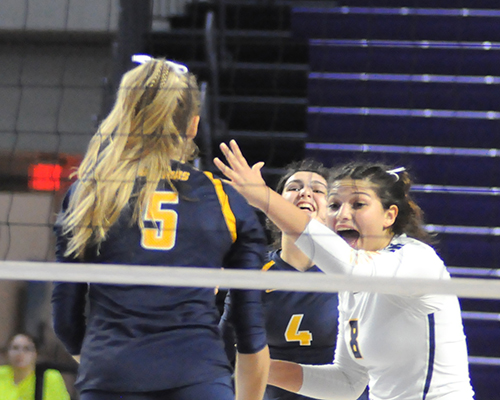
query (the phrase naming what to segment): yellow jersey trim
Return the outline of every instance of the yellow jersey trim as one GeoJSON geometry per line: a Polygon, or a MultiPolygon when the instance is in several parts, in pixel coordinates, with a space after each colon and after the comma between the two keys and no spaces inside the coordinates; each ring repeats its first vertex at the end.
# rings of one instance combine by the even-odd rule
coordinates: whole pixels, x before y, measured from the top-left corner
{"type": "MultiPolygon", "coordinates": [[[[271,260],[262,267],[262,271],[268,271],[274,264],[275,266],[275,261],[271,260]]],[[[276,290],[274,289],[268,289],[264,291],[267,293],[269,293],[276,290]]]]}
{"type": "Polygon", "coordinates": [[[217,195],[221,206],[221,209],[233,243],[236,241],[237,237],[236,223],[236,219],[232,210],[229,203],[228,197],[224,190],[221,180],[214,178],[212,173],[204,171],[204,173],[210,180],[214,186],[217,195]]]}
{"type": "Polygon", "coordinates": [[[266,271],[270,269],[275,263],[273,260],[271,260],[262,267],[262,271],[266,271]]]}

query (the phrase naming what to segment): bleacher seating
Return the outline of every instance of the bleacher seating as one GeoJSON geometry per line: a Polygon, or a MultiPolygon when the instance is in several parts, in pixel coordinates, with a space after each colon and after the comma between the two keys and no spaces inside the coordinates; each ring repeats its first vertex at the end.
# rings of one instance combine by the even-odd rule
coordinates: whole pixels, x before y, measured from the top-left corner
{"type": "MultiPolygon", "coordinates": [[[[500,203],[497,189],[500,185],[500,12],[500,3],[489,1],[432,1],[390,0],[370,1],[345,1],[334,7],[295,7],[292,12],[292,26],[295,37],[309,40],[310,69],[308,83],[308,109],[306,155],[317,158],[329,166],[357,159],[372,159],[407,167],[418,180],[413,194],[424,211],[429,231],[437,233],[438,242],[436,248],[454,276],[498,279],[497,269],[500,261],[500,203]]],[[[496,339],[500,330],[500,301],[462,298],[461,303],[469,349],[471,377],[477,400],[497,399],[500,389],[500,349],[496,339]]]]}
{"type": "MultiPolygon", "coordinates": [[[[163,56],[182,61],[202,80],[208,81],[212,103],[217,105],[221,126],[214,127],[212,155],[220,155],[218,147],[221,141],[238,140],[250,162],[266,161],[264,176],[271,185],[275,185],[283,171],[284,165],[303,158],[306,126],[307,48],[307,41],[291,38],[290,27],[291,5],[287,2],[226,0],[224,2],[194,1],[188,4],[185,14],[170,18],[169,23],[172,29],[168,31],[150,33],[145,51],[151,54],[163,56]],[[212,92],[216,90],[211,78],[210,64],[205,53],[205,22],[208,13],[212,13],[218,30],[214,40],[218,63],[218,93],[212,92]]],[[[211,159],[205,168],[214,168],[211,159]]]]}

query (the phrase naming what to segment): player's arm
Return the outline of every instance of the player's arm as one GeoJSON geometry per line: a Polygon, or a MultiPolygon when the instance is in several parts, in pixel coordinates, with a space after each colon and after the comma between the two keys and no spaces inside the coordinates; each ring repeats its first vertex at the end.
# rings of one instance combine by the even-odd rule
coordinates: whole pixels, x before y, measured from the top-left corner
{"type": "Polygon", "coordinates": [[[262,400],[267,383],[269,367],[269,351],[265,331],[263,311],[261,301],[261,292],[253,290],[236,290],[232,289],[228,292],[231,299],[231,304],[233,308],[231,314],[231,324],[234,328],[236,346],[235,383],[236,400],[262,400]]]}
{"type": "Polygon", "coordinates": [[[268,187],[263,179],[260,171],[264,164],[260,162],[251,167],[248,164],[235,141],[231,139],[230,147],[223,143],[220,146],[221,150],[225,156],[229,166],[225,165],[220,159],[215,158],[214,163],[226,177],[230,180],[230,184],[245,197],[249,204],[262,210],[276,225],[280,230],[290,235],[296,239],[303,232],[309,221],[310,217],[280,195],[268,187]]]}
{"type": "MultiPolygon", "coordinates": [[[[317,365],[301,365],[302,369],[302,385],[298,393],[304,396],[321,399],[341,400],[356,400],[364,391],[368,383],[369,377],[366,369],[355,362],[352,357],[345,338],[346,330],[340,329],[338,334],[333,364],[317,365]]],[[[339,317],[339,327],[345,326],[345,319],[341,314],[339,317]]],[[[364,349],[357,348],[362,352],[364,349]]]]}
{"type": "Polygon", "coordinates": [[[51,302],[52,304],[52,311],[53,327],[57,337],[61,340],[68,352],[73,356],[80,355],[86,328],[85,306],[86,302],[86,295],[88,288],[88,284],[84,283],[75,283],[60,282],[54,283],[51,302]]]}
{"type": "Polygon", "coordinates": [[[268,384],[279,387],[288,391],[296,393],[300,390],[303,382],[303,374],[301,365],[293,362],[277,360],[271,360],[269,373],[268,384]]]}
{"type": "MultiPolygon", "coordinates": [[[[235,372],[236,400],[262,400],[267,382],[269,363],[269,353],[265,328],[265,319],[262,304],[262,292],[257,290],[230,289],[226,305],[230,305],[225,316],[234,330],[234,337],[237,350],[235,372]]],[[[255,212],[241,196],[231,187],[224,185],[230,205],[236,219],[235,223],[237,235],[230,251],[224,259],[224,268],[251,270],[259,270],[264,263],[267,243],[264,232],[255,212]]]]}
{"type": "Polygon", "coordinates": [[[228,293],[225,298],[224,306],[224,310],[219,322],[219,329],[221,333],[227,357],[233,367],[235,365],[236,353],[236,343],[235,332],[234,327],[230,320],[231,318],[231,307],[230,296],[228,293]]]}
{"type": "MultiPolygon", "coordinates": [[[[338,335],[335,353],[334,363],[322,365],[307,365],[284,361],[272,360],[271,363],[268,384],[312,398],[322,399],[343,400],[351,399],[356,400],[364,391],[368,382],[368,375],[366,369],[360,366],[352,360],[344,338],[344,331],[340,330],[338,335]]],[[[344,326],[341,315],[340,317],[339,326],[344,326]]]]}
{"type": "Polygon", "coordinates": [[[350,399],[355,400],[362,394],[368,382],[368,378],[366,373],[362,372],[358,374],[346,374],[339,366],[334,364],[320,365],[303,365],[286,361],[272,360],[270,368],[268,384],[305,396],[320,399],[342,400],[350,399]]]}
{"type": "Polygon", "coordinates": [[[260,400],[263,398],[267,382],[270,362],[268,345],[263,348],[263,349],[256,353],[248,354],[237,353],[236,359],[235,376],[235,386],[236,400],[260,400]]]}
{"type": "MultiPolygon", "coordinates": [[[[78,363],[86,327],[86,319],[85,310],[88,287],[88,283],[53,282],[51,303],[52,307],[52,317],[53,327],[57,337],[64,345],[69,353],[70,353],[78,363]]],[[[69,235],[65,234],[58,218],[54,227],[54,232],[56,236],[56,258],[58,262],[65,263],[72,263],[79,262],[79,259],[65,255],[69,239],[69,235]]],[[[67,209],[72,188],[64,197],[61,214],[67,209]]]]}
{"type": "Polygon", "coordinates": [[[231,185],[246,198],[249,203],[263,211],[278,227],[282,231],[286,233],[293,238],[300,249],[309,257],[325,272],[336,273],[347,273],[352,269],[351,260],[352,248],[341,238],[318,221],[310,221],[310,217],[280,195],[267,187],[260,173],[263,163],[258,163],[250,167],[241,152],[236,142],[232,140],[229,147],[223,143],[219,145],[226,158],[229,166],[225,165],[220,159],[214,159],[215,164],[230,180],[231,185]],[[322,230],[318,229],[316,225],[322,225],[322,230]]]}

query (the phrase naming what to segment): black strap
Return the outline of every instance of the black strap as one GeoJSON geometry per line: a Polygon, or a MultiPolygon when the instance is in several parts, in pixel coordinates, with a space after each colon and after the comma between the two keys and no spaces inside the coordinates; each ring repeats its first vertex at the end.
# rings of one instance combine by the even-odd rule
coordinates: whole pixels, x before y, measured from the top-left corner
{"type": "Polygon", "coordinates": [[[43,396],[44,372],[45,374],[46,367],[42,365],[36,365],[35,370],[35,395],[34,400],[42,400],[43,396]]]}

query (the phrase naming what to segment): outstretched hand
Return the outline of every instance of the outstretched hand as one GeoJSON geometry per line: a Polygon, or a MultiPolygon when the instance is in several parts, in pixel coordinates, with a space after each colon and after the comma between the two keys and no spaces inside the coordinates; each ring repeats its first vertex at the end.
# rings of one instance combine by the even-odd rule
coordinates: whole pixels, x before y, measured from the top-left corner
{"type": "Polygon", "coordinates": [[[244,196],[251,205],[262,209],[268,199],[268,188],[262,176],[261,172],[264,162],[259,162],[250,167],[247,162],[235,140],[230,140],[229,147],[224,143],[220,143],[220,148],[226,159],[229,165],[224,164],[219,158],[214,158],[214,163],[221,172],[229,179],[228,183],[232,185],[238,192],[244,196]]]}
{"type": "Polygon", "coordinates": [[[310,220],[310,217],[293,204],[285,199],[279,194],[269,188],[262,177],[261,169],[265,163],[259,162],[250,167],[241,152],[236,142],[231,140],[229,146],[223,143],[219,146],[229,165],[224,164],[220,159],[215,158],[214,163],[225,176],[229,179],[229,183],[241,194],[246,198],[249,204],[260,209],[275,223],[278,228],[290,235],[297,237],[303,232],[310,220]]]}

